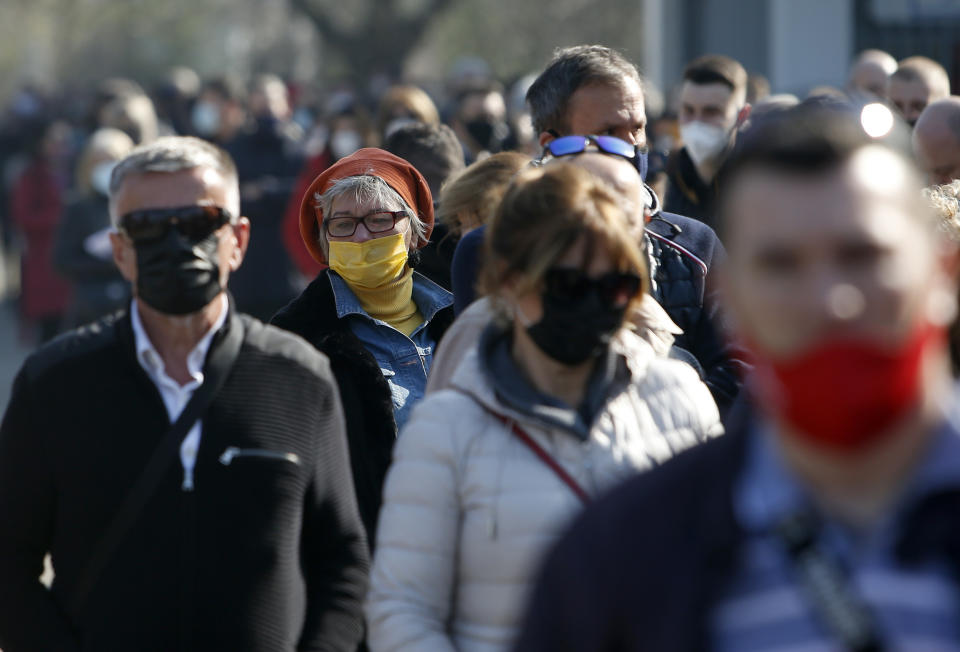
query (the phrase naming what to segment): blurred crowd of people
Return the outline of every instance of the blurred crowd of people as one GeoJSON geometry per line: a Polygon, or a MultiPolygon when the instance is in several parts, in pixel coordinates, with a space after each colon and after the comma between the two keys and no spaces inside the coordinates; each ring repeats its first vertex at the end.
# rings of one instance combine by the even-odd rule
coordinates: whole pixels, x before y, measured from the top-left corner
{"type": "Polygon", "coordinates": [[[26,87],[14,99],[0,129],[5,252],[21,259],[19,314],[42,342],[18,376],[0,432],[0,639],[4,650],[628,650],[960,650],[960,413],[955,378],[960,368],[960,104],[940,63],[868,50],[854,58],[845,88],[817,87],[804,98],[780,93],[729,56],[708,54],[689,61],[675,87],[662,94],[621,53],[599,44],[559,48],[543,70],[506,87],[475,61],[452,77],[440,98],[411,83],[389,86],[377,97],[291,86],[273,75],[205,80],[182,68],[149,94],[132,80],[106,79],[89,98],[57,98],[26,87]],[[36,579],[48,553],[56,575],[49,589],[36,579]]]}

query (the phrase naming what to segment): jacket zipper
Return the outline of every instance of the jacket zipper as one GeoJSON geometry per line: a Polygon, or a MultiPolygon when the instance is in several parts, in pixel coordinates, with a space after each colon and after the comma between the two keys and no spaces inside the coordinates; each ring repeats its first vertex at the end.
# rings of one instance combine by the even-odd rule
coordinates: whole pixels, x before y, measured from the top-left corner
{"type": "Polygon", "coordinates": [[[299,456],[293,453],[286,453],[261,449],[243,449],[231,446],[225,449],[219,458],[219,462],[225,466],[229,466],[236,457],[256,457],[288,461],[298,465],[300,464],[300,460],[299,456]]]}

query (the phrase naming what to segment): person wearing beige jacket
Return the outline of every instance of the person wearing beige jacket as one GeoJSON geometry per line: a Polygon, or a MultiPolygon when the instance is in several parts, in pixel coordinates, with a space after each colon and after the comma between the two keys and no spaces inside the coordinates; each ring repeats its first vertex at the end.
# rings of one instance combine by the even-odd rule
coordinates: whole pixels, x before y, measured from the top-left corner
{"type": "Polygon", "coordinates": [[[638,309],[646,286],[644,261],[616,196],[591,173],[572,165],[560,163],[522,172],[508,190],[490,228],[491,248],[484,279],[497,315],[455,369],[447,389],[430,394],[417,406],[398,440],[386,482],[370,591],[367,598],[368,644],[373,652],[396,650],[505,650],[512,642],[541,556],[585,503],[618,481],[663,462],[677,453],[722,432],[715,403],[691,366],[657,355],[651,345],[624,326],[628,313],[638,309]]]}

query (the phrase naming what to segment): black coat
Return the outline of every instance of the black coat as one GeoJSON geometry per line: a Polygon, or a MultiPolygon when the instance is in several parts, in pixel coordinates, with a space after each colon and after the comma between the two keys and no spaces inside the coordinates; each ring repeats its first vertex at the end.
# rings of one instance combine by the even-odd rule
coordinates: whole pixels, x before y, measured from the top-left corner
{"type": "Polygon", "coordinates": [[[66,606],[92,550],[169,426],[168,416],[159,392],[137,361],[130,317],[124,312],[60,337],[29,358],[18,375],[0,433],[0,646],[7,652],[223,650],[261,652],[304,650],[354,650],[362,635],[361,602],[365,594],[368,563],[364,535],[352,492],[341,412],[328,362],[300,339],[232,312],[223,330],[215,336],[211,349],[218,347],[227,329],[244,328],[243,344],[229,376],[203,417],[193,491],[183,491],[180,460],[172,463],[88,597],[81,615],[67,612],[66,606]],[[297,460],[249,454],[224,464],[219,457],[230,447],[296,454],[297,460]],[[37,580],[45,552],[51,553],[57,576],[49,592],[37,580]]]}
{"type": "MultiPolygon", "coordinates": [[[[382,490],[387,469],[392,459],[392,451],[397,435],[391,391],[379,365],[345,321],[338,318],[328,270],[323,270],[297,298],[275,315],[272,324],[300,335],[328,357],[339,387],[345,415],[352,470],[360,512],[371,544],[375,543],[375,528],[382,500],[382,490]]],[[[431,337],[438,343],[453,319],[452,306],[439,311],[427,327],[431,337]]]]}

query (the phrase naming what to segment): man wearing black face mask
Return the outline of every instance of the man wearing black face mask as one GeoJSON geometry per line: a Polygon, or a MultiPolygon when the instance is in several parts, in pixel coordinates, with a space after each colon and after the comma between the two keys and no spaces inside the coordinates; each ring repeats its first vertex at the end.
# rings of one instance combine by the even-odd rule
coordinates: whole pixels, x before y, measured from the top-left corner
{"type": "Polygon", "coordinates": [[[457,101],[457,109],[451,125],[464,147],[465,158],[469,164],[484,156],[502,151],[510,134],[506,119],[506,105],[501,91],[495,86],[485,86],[477,88],[472,88],[462,92],[457,101]]]}
{"type": "Polygon", "coordinates": [[[362,634],[360,603],[366,588],[367,552],[353,491],[339,397],[327,359],[301,340],[236,312],[226,292],[228,276],[240,266],[249,240],[250,224],[240,213],[236,170],[227,153],[199,139],[172,137],[135,149],[113,172],[110,189],[113,256],[135,295],[129,309],[62,337],[35,353],[19,372],[0,434],[0,645],[5,651],[106,649],[203,650],[354,649],[362,634]],[[36,570],[49,552],[57,573],[50,591],[38,583],[36,570]],[[151,593],[147,609],[140,598],[146,589],[151,593]]]}

